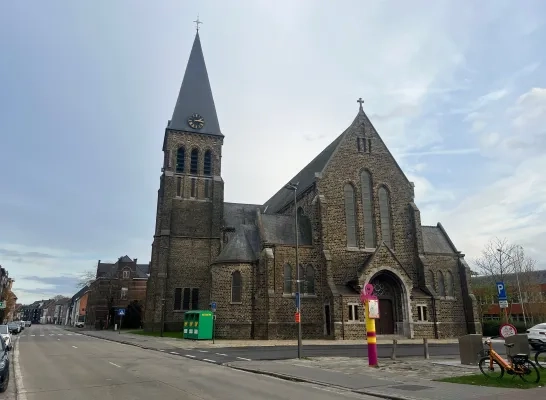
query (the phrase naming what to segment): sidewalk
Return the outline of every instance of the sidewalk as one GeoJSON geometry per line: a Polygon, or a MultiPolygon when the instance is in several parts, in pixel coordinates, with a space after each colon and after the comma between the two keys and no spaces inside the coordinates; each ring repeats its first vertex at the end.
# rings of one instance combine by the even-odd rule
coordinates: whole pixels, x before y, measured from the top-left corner
{"type": "MultiPolygon", "coordinates": [[[[198,341],[134,334],[122,331],[120,335],[120,333],[108,330],[83,330],[65,326],[64,329],[86,335],[151,349],[183,348],[183,349],[206,348],[243,347],[297,346],[297,340],[215,340],[214,344],[210,341],[198,341]]],[[[331,346],[334,345],[366,345],[365,341],[361,340],[304,340],[305,345],[331,346]]],[[[429,345],[440,344],[458,344],[458,339],[428,339],[429,345]]],[[[411,344],[423,344],[423,339],[398,339],[398,345],[411,344]]],[[[384,339],[378,338],[377,344],[393,344],[393,339],[384,339]]]]}
{"type": "Polygon", "coordinates": [[[227,364],[232,368],[298,382],[303,382],[349,390],[356,393],[397,400],[500,400],[517,398],[523,396],[527,398],[545,398],[546,390],[542,388],[527,390],[484,387],[438,382],[417,378],[413,376],[409,377],[398,375],[394,380],[392,376],[381,378],[369,374],[367,370],[351,373],[322,369],[309,366],[295,365],[283,362],[259,361],[244,362],[240,361],[227,364]]]}

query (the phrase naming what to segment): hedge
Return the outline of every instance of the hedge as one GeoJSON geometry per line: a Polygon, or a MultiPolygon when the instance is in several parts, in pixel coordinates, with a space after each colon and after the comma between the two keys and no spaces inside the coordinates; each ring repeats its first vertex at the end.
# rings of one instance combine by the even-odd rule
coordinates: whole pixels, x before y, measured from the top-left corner
{"type": "MultiPolygon", "coordinates": [[[[483,321],[482,324],[483,336],[500,336],[500,326],[504,323],[499,321],[483,321]]],[[[526,327],[523,322],[510,322],[517,330],[519,334],[525,333],[529,327],[526,327]]]]}

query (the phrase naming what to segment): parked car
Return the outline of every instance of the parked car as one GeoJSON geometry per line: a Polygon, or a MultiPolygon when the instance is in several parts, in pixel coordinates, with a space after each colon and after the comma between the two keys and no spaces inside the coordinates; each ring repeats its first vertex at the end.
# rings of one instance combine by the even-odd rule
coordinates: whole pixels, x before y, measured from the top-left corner
{"type": "Polygon", "coordinates": [[[0,339],[1,344],[0,353],[1,351],[0,360],[0,392],[5,392],[8,386],[10,374],[9,373],[10,368],[9,352],[13,346],[7,345],[2,335],[2,339],[0,339]]]}
{"type": "Polygon", "coordinates": [[[23,330],[25,329],[25,322],[23,321],[16,321],[16,324],[17,322],[20,326],[22,331],[23,330]]]}
{"type": "Polygon", "coordinates": [[[7,325],[0,325],[0,336],[3,340],[5,342],[6,346],[11,347],[12,345],[12,339],[7,325]]]}
{"type": "Polygon", "coordinates": [[[546,346],[546,323],[543,323],[536,325],[527,330],[527,334],[529,343],[533,349],[537,350],[541,347],[546,346]]]}
{"type": "Polygon", "coordinates": [[[32,325],[31,321],[23,321],[25,322],[25,326],[28,327],[30,327],[32,325]]]}
{"type": "Polygon", "coordinates": [[[75,327],[82,328],[84,327],[84,322],[82,321],[78,321],[77,323],[76,321],[75,327]]]}
{"type": "Polygon", "coordinates": [[[9,322],[7,326],[11,334],[16,334],[20,333],[22,329],[21,328],[20,324],[16,322],[9,322]]]}

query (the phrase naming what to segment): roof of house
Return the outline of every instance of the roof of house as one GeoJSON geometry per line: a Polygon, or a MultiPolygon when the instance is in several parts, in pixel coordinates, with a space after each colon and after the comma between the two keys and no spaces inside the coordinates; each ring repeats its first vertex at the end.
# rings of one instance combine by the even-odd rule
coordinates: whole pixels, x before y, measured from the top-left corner
{"type": "Polygon", "coordinates": [[[440,224],[436,226],[422,226],[423,245],[425,253],[436,253],[453,254],[457,251],[453,247],[449,238],[443,229],[442,229],[440,224]]]}
{"type": "MultiPolygon", "coordinates": [[[[101,277],[104,278],[111,278],[115,277],[118,271],[119,262],[129,262],[122,260],[126,258],[131,262],[135,262],[125,255],[119,259],[116,263],[105,263],[99,262],[97,269],[97,278],[101,277]]],[[[149,270],[149,264],[132,264],[136,266],[135,270],[136,278],[148,278],[149,270]]]]}
{"type": "Polygon", "coordinates": [[[194,41],[172,117],[168,126],[169,129],[223,136],[220,129],[214,101],[198,31],[194,41]],[[203,118],[205,123],[202,129],[195,129],[188,125],[188,117],[194,114],[198,114],[203,118]]]}

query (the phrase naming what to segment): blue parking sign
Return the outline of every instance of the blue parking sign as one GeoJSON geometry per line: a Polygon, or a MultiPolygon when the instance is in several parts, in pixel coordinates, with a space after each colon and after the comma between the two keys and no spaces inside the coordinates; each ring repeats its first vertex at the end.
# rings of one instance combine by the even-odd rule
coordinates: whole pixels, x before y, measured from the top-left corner
{"type": "Polygon", "coordinates": [[[505,282],[497,282],[496,285],[497,290],[498,294],[498,300],[507,300],[506,289],[504,283],[505,282]]]}
{"type": "Polygon", "coordinates": [[[118,315],[121,316],[125,316],[125,309],[118,309],[118,315]]]}

